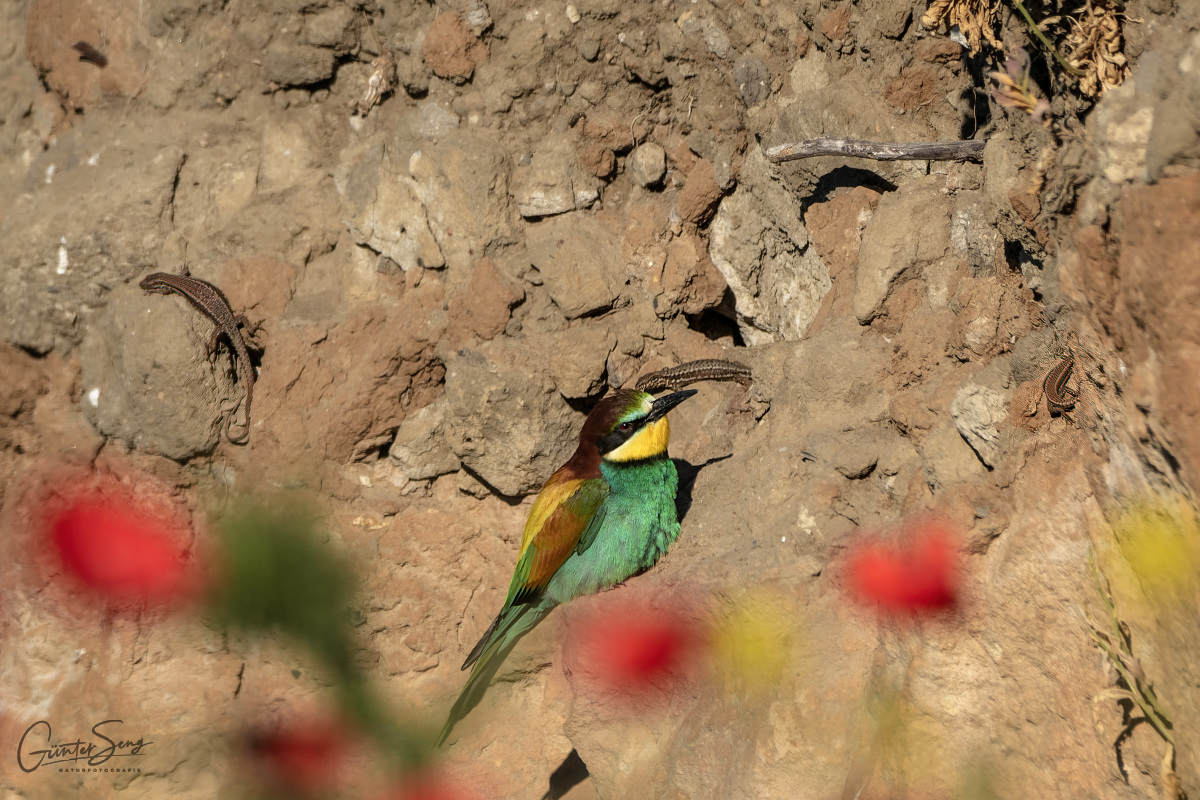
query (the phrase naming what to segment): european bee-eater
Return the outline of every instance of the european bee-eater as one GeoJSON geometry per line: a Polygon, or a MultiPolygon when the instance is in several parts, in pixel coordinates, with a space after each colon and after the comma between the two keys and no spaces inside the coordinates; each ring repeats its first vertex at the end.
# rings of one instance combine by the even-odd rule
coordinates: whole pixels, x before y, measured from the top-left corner
{"type": "Polygon", "coordinates": [[[477,704],[494,673],[519,639],[537,625],[556,605],[612,587],[655,564],[681,532],[675,505],[678,482],[677,470],[667,453],[669,434],[668,412],[697,391],[680,391],[657,398],[643,391],[620,389],[603,398],[587,417],[575,453],[543,486],[528,517],[508,594],[499,614],[466,659],[461,669],[473,668],[466,685],[452,709],[437,744],[444,742],[454,725],[477,704]]]}

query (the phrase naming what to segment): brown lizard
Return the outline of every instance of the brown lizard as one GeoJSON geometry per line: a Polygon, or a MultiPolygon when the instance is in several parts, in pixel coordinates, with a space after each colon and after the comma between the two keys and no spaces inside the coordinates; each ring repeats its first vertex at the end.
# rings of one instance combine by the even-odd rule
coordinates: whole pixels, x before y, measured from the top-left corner
{"type": "Polygon", "coordinates": [[[1063,416],[1067,422],[1073,422],[1068,413],[1075,408],[1075,399],[1078,395],[1078,391],[1071,390],[1066,385],[1070,378],[1073,371],[1075,362],[1072,351],[1068,351],[1046,375],[1043,382],[1043,390],[1051,416],[1058,414],[1063,416]]]}
{"type": "Polygon", "coordinates": [[[702,359],[674,367],[661,370],[642,376],[634,386],[639,390],[653,393],[665,388],[675,390],[704,380],[721,381],[736,381],[744,386],[748,386],[752,380],[751,368],[739,363],[717,359],[702,359]]]}
{"type": "Polygon", "coordinates": [[[230,429],[237,408],[231,411],[225,422],[224,431],[226,438],[232,443],[241,444],[247,441],[249,433],[250,414],[255,374],[247,347],[238,326],[252,327],[244,316],[234,314],[227,299],[218,287],[208,282],[190,276],[186,272],[180,275],[159,272],[149,275],[140,282],[140,287],[147,292],[167,295],[173,293],[181,295],[213,322],[215,327],[208,346],[210,355],[216,351],[220,337],[225,336],[234,351],[236,372],[244,387],[245,397],[245,431],[238,437],[231,436],[230,429]]]}

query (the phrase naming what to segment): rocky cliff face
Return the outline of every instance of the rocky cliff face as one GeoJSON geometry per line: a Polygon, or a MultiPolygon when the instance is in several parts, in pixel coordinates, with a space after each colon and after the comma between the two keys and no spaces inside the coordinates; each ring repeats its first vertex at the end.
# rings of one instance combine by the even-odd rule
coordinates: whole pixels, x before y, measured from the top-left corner
{"type": "MultiPolygon", "coordinates": [[[[5,797],[204,797],[228,794],[259,772],[237,749],[237,731],[327,712],[330,679],[287,642],[226,636],[195,614],[104,608],[69,586],[39,537],[45,517],[70,494],[99,483],[121,485],[192,531],[195,554],[211,547],[211,524],[237,495],[297,490],[318,507],[330,545],[358,564],[357,659],[396,710],[436,726],[463,682],[458,666],[502,603],[532,495],[571,451],[585,414],[607,388],[694,358],[730,358],[753,368],[753,386],[710,383],[672,415],[672,450],[684,476],[683,535],[658,566],[617,589],[555,611],[512,655],[484,701],[456,731],[437,766],[460,791],[484,797],[1174,797],[1200,794],[1197,527],[1200,213],[1200,10],[1192,3],[1132,3],[1121,14],[1119,39],[1096,4],[1090,98],[1041,50],[1009,7],[980,29],[958,20],[974,54],[908,3],[574,3],[563,7],[463,0],[444,5],[329,0],[142,4],[126,0],[25,0],[0,10],[0,363],[0,787],[5,797]],[[894,548],[928,525],[953,541],[954,607],[910,619],[855,601],[856,555],[867,542],[894,548]],[[145,295],[136,285],[145,272],[183,269],[217,284],[262,331],[248,445],[221,440],[225,415],[242,397],[224,351],[206,359],[211,324],[180,299],[145,295]],[[110,718],[154,742],[134,775],[17,770],[18,740],[39,719],[70,741],[110,718]],[[661,620],[685,656],[643,693],[596,679],[595,618],[661,620]],[[893,142],[986,138],[980,162],[881,162],[832,156],[773,165],[764,149],[820,135],[893,142]],[[994,58],[1027,45],[1038,97],[1050,94],[1049,127],[989,94],[994,58]],[[1043,378],[1072,354],[1070,422],[1044,400],[1043,378]],[[79,59],[78,40],[99,48],[107,65],[79,59]]],[[[366,750],[348,759],[333,791],[372,797],[379,771],[366,750]]],[[[1085,41],[1058,39],[1078,66],[1085,41]]]]}

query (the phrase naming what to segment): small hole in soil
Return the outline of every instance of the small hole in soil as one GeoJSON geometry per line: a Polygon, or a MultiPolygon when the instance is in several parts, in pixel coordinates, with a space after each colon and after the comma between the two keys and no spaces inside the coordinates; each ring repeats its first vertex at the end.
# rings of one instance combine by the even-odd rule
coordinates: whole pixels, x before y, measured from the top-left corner
{"type": "MultiPolygon", "coordinates": [[[[720,310],[726,305],[723,301],[721,307],[706,310],[696,315],[686,315],[689,327],[693,330],[701,333],[709,339],[715,341],[726,339],[731,339],[734,347],[744,347],[745,343],[735,322],[720,310]]],[[[728,303],[731,308],[732,303],[728,303]]]]}
{"type": "Polygon", "coordinates": [[[883,192],[895,191],[898,187],[877,173],[859,167],[841,166],[822,176],[812,195],[807,199],[806,207],[827,201],[855,187],[864,186],[883,192]]]}

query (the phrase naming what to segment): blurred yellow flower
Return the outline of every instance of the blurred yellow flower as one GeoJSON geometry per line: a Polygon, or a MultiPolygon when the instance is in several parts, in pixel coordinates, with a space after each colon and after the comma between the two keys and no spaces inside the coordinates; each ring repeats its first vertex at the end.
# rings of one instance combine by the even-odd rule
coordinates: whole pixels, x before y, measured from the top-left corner
{"type": "Polygon", "coordinates": [[[1148,598],[1155,602],[1166,602],[1173,598],[1188,601],[1197,587],[1197,569],[1200,564],[1200,528],[1194,511],[1182,500],[1173,505],[1166,503],[1141,503],[1121,515],[1114,525],[1117,540],[1122,552],[1148,598]]]}
{"type": "Polygon", "coordinates": [[[724,679],[752,691],[767,691],[778,687],[782,679],[784,667],[791,657],[792,635],[796,617],[787,611],[790,604],[776,592],[756,588],[732,602],[714,634],[712,644],[713,662],[724,679]]]}

